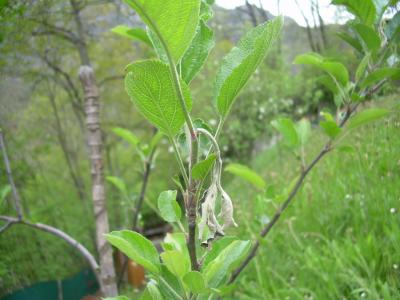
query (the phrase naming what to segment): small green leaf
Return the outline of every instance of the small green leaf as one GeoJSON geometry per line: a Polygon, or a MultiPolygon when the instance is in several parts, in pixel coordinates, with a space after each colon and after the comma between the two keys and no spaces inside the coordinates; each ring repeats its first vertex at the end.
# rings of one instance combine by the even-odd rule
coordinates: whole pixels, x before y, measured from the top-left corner
{"type": "Polygon", "coordinates": [[[162,43],[157,35],[148,27],[147,28],[147,34],[149,39],[158,58],[164,63],[168,65],[169,61],[168,60],[168,56],[166,51],[164,48],[162,43]]]}
{"type": "Polygon", "coordinates": [[[353,26],[356,31],[359,35],[362,40],[369,51],[375,51],[379,49],[381,44],[381,41],[378,33],[371,27],[367,26],[363,24],[355,24],[353,26]]]}
{"type": "Polygon", "coordinates": [[[118,127],[116,127],[111,130],[116,134],[116,135],[128,142],[134,147],[138,145],[140,141],[139,142],[139,138],[130,131],[126,129],[118,127]]]}
{"type": "Polygon", "coordinates": [[[3,186],[0,190],[0,201],[3,201],[11,191],[11,187],[10,185],[7,185],[3,186]]]}
{"type": "Polygon", "coordinates": [[[196,180],[203,180],[208,174],[212,168],[216,159],[216,155],[214,154],[210,154],[207,158],[207,159],[201,161],[194,165],[191,172],[192,172],[192,177],[196,180]]]}
{"type": "Polygon", "coordinates": [[[346,6],[347,10],[355,16],[363,23],[367,25],[373,25],[376,19],[376,14],[377,14],[375,6],[372,0],[333,0],[331,4],[338,5],[342,5],[346,6]]]}
{"type": "Polygon", "coordinates": [[[176,200],[177,191],[167,190],[169,191],[164,191],[159,195],[158,200],[158,208],[160,212],[161,217],[168,222],[177,222],[180,220],[181,216],[181,209],[179,205],[176,200]]]}
{"type": "Polygon", "coordinates": [[[349,120],[347,127],[347,128],[351,130],[368,123],[382,118],[388,115],[389,111],[385,109],[377,108],[370,108],[372,109],[367,109],[358,113],[353,117],[349,120]]]}
{"type": "Polygon", "coordinates": [[[237,240],[239,241],[234,241],[221,251],[218,256],[205,267],[203,271],[204,276],[208,285],[215,288],[223,284],[223,282],[229,274],[229,273],[245,256],[251,248],[251,241],[241,241],[237,240]]]}
{"type": "Polygon", "coordinates": [[[281,118],[271,122],[271,125],[277,130],[281,133],[285,141],[289,147],[297,147],[299,144],[299,137],[294,124],[293,121],[287,118],[281,118]]]}
{"type": "Polygon", "coordinates": [[[202,68],[211,50],[215,45],[213,37],[214,35],[212,30],[201,20],[197,28],[196,34],[190,46],[187,50],[182,58],[181,65],[181,77],[188,85],[192,80],[202,68]]]}
{"type": "Polygon", "coordinates": [[[231,163],[225,167],[225,171],[231,173],[244,179],[255,186],[256,187],[260,189],[264,189],[266,185],[266,184],[263,178],[259,176],[259,175],[249,168],[247,166],[236,163],[231,163]]]}
{"type": "Polygon", "coordinates": [[[228,54],[223,60],[216,77],[215,92],[216,103],[219,113],[223,116],[227,115],[237,96],[258,66],[262,61],[271,47],[278,38],[283,24],[283,17],[278,17],[271,21],[260,25],[250,30],[228,54]]]}
{"type": "Polygon", "coordinates": [[[358,81],[362,79],[366,71],[371,57],[370,53],[367,53],[362,60],[359,65],[356,71],[355,77],[356,81],[358,81]]]}
{"type": "Polygon", "coordinates": [[[327,134],[330,138],[334,138],[336,137],[340,134],[341,130],[341,129],[337,124],[335,121],[329,120],[327,121],[322,121],[321,120],[320,125],[326,135],[327,134]]]}
{"type": "Polygon", "coordinates": [[[141,18],[143,22],[163,40],[168,48],[175,62],[178,62],[190,44],[194,36],[199,19],[200,5],[200,0],[171,1],[149,0],[125,0],[123,1],[135,10],[141,18]]]}
{"type": "Polygon", "coordinates": [[[125,182],[120,178],[113,176],[107,176],[106,179],[108,181],[114,185],[124,196],[127,196],[128,194],[127,188],[125,182]]]}
{"type": "Polygon", "coordinates": [[[346,42],[351,46],[357,50],[362,53],[363,51],[362,45],[361,44],[359,40],[351,36],[348,33],[342,32],[337,33],[337,34],[340,38],[346,42]]]}
{"type": "Polygon", "coordinates": [[[157,286],[157,283],[153,280],[151,280],[147,283],[146,288],[142,294],[140,299],[143,300],[164,300],[157,286]]]}
{"type": "Polygon", "coordinates": [[[182,279],[184,275],[190,271],[190,262],[188,257],[182,254],[184,253],[181,252],[176,250],[172,250],[170,251],[166,251],[160,254],[163,262],[170,272],[176,276],[182,279]]]}
{"type": "Polygon", "coordinates": [[[311,125],[310,121],[306,119],[301,119],[296,125],[296,130],[299,138],[300,144],[304,146],[307,142],[311,133],[311,125]]]}
{"type": "Polygon", "coordinates": [[[360,88],[363,89],[379,82],[382,80],[387,79],[392,79],[396,80],[400,79],[400,68],[383,68],[376,70],[368,75],[362,83],[361,82],[360,88]]]}
{"type": "MultiPolygon", "coordinates": [[[[174,87],[170,72],[168,66],[158,61],[151,60],[147,60],[130,64],[127,68],[128,72],[125,79],[125,87],[128,94],[136,106],[143,116],[164,133],[171,137],[175,136],[179,132],[185,121],[184,113],[174,87]]],[[[191,99],[189,89],[185,83],[181,82],[187,108],[190,112],[191,108],[191,99]]]]}
{"type": "Polygon", "coordinates": [[[131,28],[127,26],[123,25],[119,25],[111,29],[111,31],[121,36],[129,38],[134,40],[138,40],[143,42],[146,44],[151,47],[152,45],[149,39],[145,30],[141,28],[131,28]]]}
{"type": "Polygon", "coordinates": [[[192,271],[188,273],[183,277],[183,281],[192,293],[197,294],[199,294],[207,291],[207,289],[204,277],[203,277],[202,273],[196,271],[192,271]]]}
{"type": "Polygon", "coordinates": [[[158,252],[152,242],[141,235],[139,233],[127,230],[123,230],[119,231],[114,231],[110,233],[105,235],[108,242],[120,250],[125,254],[131,259],[142,266],[149,271],[156,274],[160,273],[160,265],[158,252]]]}
{"type": "Polygon", "coordinates": [[[335,61],[329,60],[316,53],[310,52],[312,53],[303,54],[296,57],[294,63],[298,64],[311,65],[316,67],[328,73],[339,82],[342,86],[346,86],[349,80],[349,75],[347,70],[345,66],[341,63],[335,61]]]}

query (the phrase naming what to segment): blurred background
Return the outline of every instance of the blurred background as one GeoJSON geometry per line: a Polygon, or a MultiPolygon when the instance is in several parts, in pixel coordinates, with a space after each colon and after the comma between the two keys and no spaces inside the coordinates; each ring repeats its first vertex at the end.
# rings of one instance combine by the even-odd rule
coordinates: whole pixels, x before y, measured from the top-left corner
{"type": "MultiPolygon", "coordinates": [[[[124,69],[129,62],[156,56],[147,44],[121,38],[110,31],[115,25],[143,26],[136,14],[120,1],[94,0],[56,0],[26,1],[0,0],[0,126],[4,133],[15,180],[22,198],[24,213],[31,221],[49,224],[65,231],[95,253],[94,219],[91,198],[90,171],[85,138],[84,101],[77,74],[80,64],[90,64],[94,69],[101,96],[101,122],[103,133],[108,212],[111,230],[131,227],[134,206],[139,198],[143,179],[144,161],[139,151],[118,136],[112,129],[119,127],[130,130],[138,137],[143,151],[152,139],[153,129],[137,111],[125,92],[123,83],[124,69]]],[[[400,206],[400,160],[398,155],[400,119],[398,113],[384,121],[368,126],[350,137],[353,147],[332,153],[311,175],[294,205],[264,244],[254,264],[249,267],[236,289],[236,297],[246,299],[400,299],[400,206]]],[[[285,25],[280,39],[239,97],[225,126],[220,141],[225,161],[244,164],[256,170],[273,189],[280,190],[289,184],[297,170],[296,159],[278,140],[270,124],[271,120],[280,116],[289,116],[296,120],[307,118],[316,123],[320,111],[336,111],[332,94],[318,79],[321,74],[317,70],[292,64],[295,55],[312,51],[337,58],[351,70],[356,70],[359,58],[338,36],[349,15],[327,1],[309,0],[228,1],[218,0],[213,7],[214,15],[209,23],[215,33],[215,46],[203,70],[191,84],[194,105],[193,114],[214,127],[218,119],[213,103],[213,79],[221,59],[235,44],[246,30],[281,14],[285,15],[285,25]]],[[[89,267],[75,251],[53,236],[21,226],[15,226],[0,236],[0,298],[36,283],[72,278],[89,267]]],[[[243,240],[255,237],[261,226],[267,222],[279,203],[267,195],[261,196],[253,186],[225,172],[223,178],[236,206],[237,232],[243,240]]],[[[152,165],[144,205],[138,222],[144,233],[166,227],[155,208],[160,191],[174,188],[174,176],[178,171],[167,139],[160,139],[152,165]]],[[[12,208],[4,165],[0,163],[0,214],[11,214],[12,208]]],[[[398,103],[398,86],[388,83],[376,97],[378,105],[392,107],[398,103]]],[[[324,138],[316,131],[307,153],[308,158],[315,155],[324,138]]],[[[124,289],[129,293],[135,288],[124,282],[124,289]]]]}

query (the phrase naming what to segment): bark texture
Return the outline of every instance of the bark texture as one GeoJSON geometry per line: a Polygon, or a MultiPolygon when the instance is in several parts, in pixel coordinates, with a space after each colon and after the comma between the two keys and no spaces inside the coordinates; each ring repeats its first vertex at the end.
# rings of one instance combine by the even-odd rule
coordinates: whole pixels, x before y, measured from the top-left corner
{"type": "Polygon", "coordinates": [[[83,87],[85,99],[86,127],[87,127],[87,141],[89,156],[91,163],[92,189],[92,195],[95,219],[96,227],[96,236],[97,250],[99,255],[100,269],[100,274],[101,286],[103,295],[108,297],[117,295],[117,289],[113,259],[111,246],[105,241],[104,234],[109,232],[109,226],[106,206],[103,168],[104,168],[102,156],[102,135],[100,125],[100,105],[98,88],[95,81],[93,69],[88,66],[81,66],[79,73],[79,77],[83,87]]]}

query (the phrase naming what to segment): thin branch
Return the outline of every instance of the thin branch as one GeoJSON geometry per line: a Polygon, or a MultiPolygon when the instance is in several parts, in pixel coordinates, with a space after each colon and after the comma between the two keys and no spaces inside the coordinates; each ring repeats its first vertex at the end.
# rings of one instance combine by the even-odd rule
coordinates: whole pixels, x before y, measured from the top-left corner
{"type": "MultiPolygon", "coordinates": [[[[255,256],[260,245],[260,240],[266,236],[277,222],[280,218],[282,214],[287,208],[290,204],[298,192],[303,182],[309,173],[314,167],[332,148],[331,146],[332,140],[329,140],[324,146],[320,152],[302,172],[297,180],[295,185],[284,202],[275,213],[270,222],[265,226],[261,232],[259,237],[254,244],[250,252],[245,259],[241,264],[232,274],[228,284],[233,283],[240,274],[249,263],[255,256]]],[[[357,108],[359,104],[357,104],[352,107],[348,106],[348,108],[344,117],[340,122],[339,127],[343,127],[353,113],[357,108]]]]}
{"type": "Polygon", "coordinates": [[[20,196],[19,196],[15,183],[13,179],[12,173],[8,156],[6,148],[2,130],[0,128],[0,145],[1,151],[3,155],[3,159],[5,164],[8,180],[11,187],[13,196],[15,209],[17,213],[18,219],[22,219],[23,215],[20,196]]]}
{"type": "Polygon", "coordinates": [[[80,252],[80,253],[86,260],[89,264],[97,278],[99,280],[98,276],[99,272],[99,266],[96,260],[90,252],[81,244],[73,238],[64,232],[54,227],[45,224],[39,223],[33,223],[20,219],[14,217],[6,216],[0,216],[0,220],[7,221],[6,225],[10,223],[9,227],[13,224],[21,224],[26,225],[39,230],[52,234],[64,240],[71,246],[80,252]]]}

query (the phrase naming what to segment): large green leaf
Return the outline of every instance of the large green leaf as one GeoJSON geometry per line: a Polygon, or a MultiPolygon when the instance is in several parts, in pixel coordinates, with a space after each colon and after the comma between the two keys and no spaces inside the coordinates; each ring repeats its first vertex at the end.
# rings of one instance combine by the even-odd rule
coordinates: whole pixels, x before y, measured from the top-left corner
{"type": "Polygon", "coordinates": [[[316,53],[310,52],[312,53],[303,54],[296,57],[294,62],[297,64],[311,65],[316,67],[326,72],[332,76],[338,82],[343,86],[346,86],[349,80],[349,76],[348,72],[346,68],[342,63],[334,61],[327,59],[320,55],[316,53]]]}
{"type": "Polygon", "coordinates": [[[171,1],[157,0],[123,0],[136,11],[141,18],[143,22],[163,40],[168,48],[176,64],[189,46],[194,36],[199,19],[200,5],[200,0],[171,1]]]}
{"type": "Polygon", "coordinates": [[[348,11],[358,18],[361,22],[367,25],[373,25],[376,19],[376,14],[377,14],[375,6],[372,0],[333,0],[331,4],[338,5],[343,5],[346,7],[348,11]]]}
{"type": "Polygon", "coordinates": [[[400,79],[400,68],[383,68],[376,70],[368,75],[363,82],[362,82],[360,86],[361,88],[365,88],[377,83],[385,79],[392,79],[396,80],[400,79]]]}
{"type": "MultiPolygon", "coordinates": [[[[125,79],[125,89],[138,109],[143,115],[143,116],[164,133],[171,137],[175,135],[179,132],[185,121],[184,114],[178,97],[176,94],[170,72],[168,66],[159,61],[151,60],[147,60],[130,64],[127,68],[128,73],[125,79]]],[[[190,112],[191,108],[191,99],[189,90],[186,84],[182,81],[182,88],[187,108],[190,112]]]]}
{"type": "Polygon", "coordinates": [[[181,216],[181,209],[179,205],[176,200],[177,191],[167,190],[169,191],[165,191],[161,192],[158,198],[157,204],[160,212],[161,217],[168,222],[176,222],[180,220],[181,216]]]}
{"type": "Polygon", "coordinates": [[[373,121],[377,120],[386,116],[389,114],[389,111],[385,109],[377,108],[373,108],[371,109],[367,109],[357,114],[349,120],[347,127],[349,129],[353,129],[373,121]]]}
{"type": "Polygon", "coordinates": [[[242,178],[254,185],[256,187],[260,189],[264,189],[266,185],[266,184],[263,178],[259,176],[259,175],[249,168],[247,166],[236,163],[230,163],[230,164],[226,166],[225,171],[226,171],[242,178]]]}
{"type": "Polygon", "coordinates": [[[170,251],[166,251],[162,253],[161,254],[162,261],[171,273],[182,279],[184,275],[190,271],[190,261],[188,257],[182,254],[184,253],[181,252],[176,250],[172,250],[170,251]]]}
{"type": "Polygon", "coordinates": [[[220,114],[224,116],[228,113],[235,99],[250,77],[264,58],[274,42],[276,41],[282,28],[283,20],[280,16],[271,21],[260,25],[250,30],[228,54],[223,60],[216,77],[215,92],[216,105],[220,114]]]}
{"type": "Polygon", "coordinates": [[[372,52],[372,51],[376,51],[380,48],[381,42],[379,35],[373,27],[367,26],[363,24],[355,24],[353,26],[368,50],[372,52]]]}
{"type": "Polygon", "coordinates": [[[207,291],[205,280],[203,276],[200,272],[194,271],[190,271],[192,272],[188,272],[183,278],[183,281],[192,293],[197,294],[207,291]]]}
{"type": "Polygon", "coordinates": [[[200,20],[200,22],[197,28],[196,34],[190,46],[187,50],[182,58],[181,65],[181,76],[184,81],[189,84],[196,74],[200,71],[206,60],[211,50],[214,46],[213,31],[206,25],[204,21],[200,20]]]}
{"type": "Polygon", "coordinates": [[[203,180],[208,174],[212,168],[216,159],[216,155],[214,154],[210,154],[206,159],[199,162],[194,165],[191,172],[192,172],[192,177],[197,180],[203,180]]]}
{"type": "Polygon", "coordinates": [[[160,273],[160,265],[158,252],[152,242],[141,235],[139,233],[127,230],[123,230],[119,231],[114,231],[110,233],[105,235],[108,242],[120,250],[125,254],[131,259],[142,266],[149,271],[157,274],[160,273]]]}
{"type": "Polygon", "coordinates": [[[286,143],[289,147],[295,147],[299,145],[299,138],[298,133],[294,124],[292,120],[287,118],[281,118],[271,122],[271,125],[281,133],[286,143]]]}
{"type": "Polygon", "coordinates": [[[119,25],[111,29],[111,31],[121,36],[129,38],[134,40],[138,40],[143,42],[149,46],[151,47],[152,45],[147,35],[146,31],[142,28],[131,28],[127,26],[123,25],[119,25]]]}
{"type": "Polygon", "coordinates": [[[232,241],[225,249],[221,251],[217,257],[204,268],[203,273],[207,283],[211,287],[217,287],[223,283],[223,282],[229,274],[229,273],[235,265],[243,259],[250,249],[251,245],[251,241],[232,241]]]}

